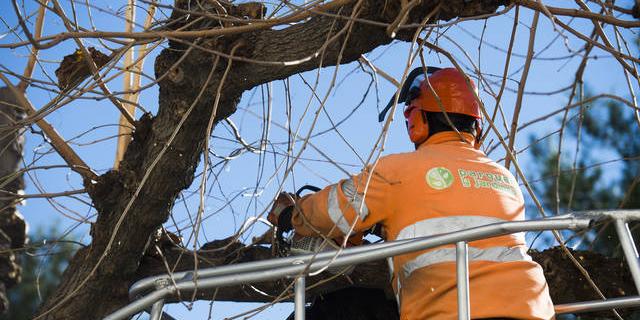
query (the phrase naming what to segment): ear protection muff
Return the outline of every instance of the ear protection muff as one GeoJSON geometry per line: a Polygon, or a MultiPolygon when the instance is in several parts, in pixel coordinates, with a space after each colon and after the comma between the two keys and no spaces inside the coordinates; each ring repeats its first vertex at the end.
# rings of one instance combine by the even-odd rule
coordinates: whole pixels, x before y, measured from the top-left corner
{"type": "Polygon", "coordinates": [[[429,128],[428,123],[425,112],[421,108],[409,106],[404,112],[406,126],[410,139],[414,144],[419,145],[427,139],[429,135],[429,128]]]}

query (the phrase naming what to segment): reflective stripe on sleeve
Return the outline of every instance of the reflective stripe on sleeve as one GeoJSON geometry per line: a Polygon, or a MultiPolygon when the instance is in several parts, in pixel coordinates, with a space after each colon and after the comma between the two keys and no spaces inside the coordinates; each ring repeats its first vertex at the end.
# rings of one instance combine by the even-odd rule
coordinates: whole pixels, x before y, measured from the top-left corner
{"type": "Polygon", "coordinates": [[[351,228],[344,215],[341,209],[340,210],[340,205],[338,200],[337,189],[336,185],[333,185],[330,189],[328,197],[328,214],[330,218],[339,229],[344,235],[349,235],[351,228]]]}
{"type": "MultiPolygon", "coordinates": [[[[484,261],[503,262],[526,261],[532,261],[531,257],[526,252],[524,248],[520,247],[494,247],[483,249],[469,247],[469,261],[484,261]]],[[[437,263],[448,262],[456,262],[456,248],[443,248],[424,253],[412,260],[404,264],[403,271],[406,279],[416,270],[437,263]]]]}
{"type": "Polygon", "coordinates": [[[359,215],[362,220],[363,220],[368,216],[369,212],[368,208],[364,202],[364,195],[360,193],[357,193],[357,190],[352,179],[347,179],[341,184],[341,188],[343,192],[348,199],[353,208],[359,215]]]}

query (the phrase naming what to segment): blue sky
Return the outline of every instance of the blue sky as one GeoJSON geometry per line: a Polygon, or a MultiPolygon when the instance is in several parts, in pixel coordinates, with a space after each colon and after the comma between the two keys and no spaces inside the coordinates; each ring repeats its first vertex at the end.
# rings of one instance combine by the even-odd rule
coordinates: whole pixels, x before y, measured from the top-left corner
{"type": "MultiPolygon", "coordinates": [[[[310,139],[310,143],[337,164],[330,164],[315,148],[307,147],[300,160],[284,183],[284,190],[292,190],[304,184],[324,185],[346,177],[344,171],[358,173],[372,149],[382,127],[377,121],[378,110],[384,106],[396,89],[381,77],[355,112],[372,79],[356,63],[340,66],[337,76],[337,86],[327,93],[329,83],[335,68],[326,68],[294,76],[286,81],[277,81],[245,93],[237,111],[230,119],[237,125],[244,140],[257,146],[268,128],[269,145],[266,152],[259,154],[245,152],[227,163],[212,157],[213,169],[208,183],[203,225],[200,231],[198,246],[207,241],[227,237],[235,233],[246,220],[263,212],[273,198],[283,177],[277,166],[285,161],[287,130],[279,127],[287,125],[287,99],[285,87],[289,87],[292,115],[291,128],[300,127],[300,135],[305,135],[310,131],[313,115],[320,107],[305,82],[312,84],[318,79],[318,97],[329,96],[324,108],[334,122],[344,121],[338,128],[310,139]],[[270,103],[261,97],[271,96],[270,103]]],[[[117,109],[108,101],[88,99],[74,101],[46,117],[67,140],[80,135],[72,144],[81,157],[95,170],[103,174],[113,166],[118,117],[117,109]]],[[[439,45],[452,52],[458,61],[471,72],[471,64],[459,47],[464,49],[475,65],[479,64],[485,76],[491,80],[502,74],[506,54],[494,45],[506,50],[514,17],[513,11],[485,21],[470,21],[440,29],[439,45]],[[479,37],[485,41],[479,52],[479,37]]],[[[541,15],[534,50],[543,60],[536,60],[531,67],[526,90],[532,92],[545,92],[564,87],[573,82],[574,72],[580,60],[579,55],[569,59],[559,59],[581,48],[584,44],[571,36],[557,39],[549,20],[541,15]]],[[[33,229],[57,226],[59,230],[72,229],[73,236],[88,244],[88,223],[78,224],[74,219],[91,216],[94,211],[86,204],[88,197],[80,195],[79,199],[62,198],[53,203],[43,199],[31,199],[20,209],[33,229]]],[[[596,93],[613,93],[629,98],[628,91],[621,66],[607,53],[595,48],[585,74],[586,83],[596,93]]],[[[26,193],[55,192],[83,188],[75,173],[67,169],[32,170],[27,178],[26,193]]],[[[409,54],[409,43],[395,42],[388,46],[379,48],[366,55],[376,66],[399,79],[409,54]]],[[[525,95],[519,123],[523,123],[562,107],[567,103],[567,92],[549,96],[525,95]]],[[[124,29],[121,11],[125,1],[93,1],[92,5],[105,11],[93,10],[93,23],[101,30],[119,31],[124,29]]],[[[57,155],[50,153],[50,148],[35,129],[26,133],[25,162],[43,166],[64,163],[57,155]]],[[[76,46],[71,40],[41,52],[42,68],[37,68],[34,77],[47,80],[47,74],[55,78],[54,71],[62,57],[74,51],[76,46]]],[[[510,72],[521,69],[526,55],[532,12],[522,8],[510,72]]],[[[391,125],[383,154],[412,151],[413,147],[408,140],[400,113],[397,109],[395,120],[391,125]]],[[[194,185],[182,194],[187,200],[175,206],[174,217],[180,227],[188,226],[191,217],[197,208],[197,190],[201,178],[196,178],[194,185]]],[[[241,147],[234,139],[227,125],[221,124],[214,130],[210,148],[216,155],[227,155],[241,147]]],[[[13,50],[2,49],[1,67],[22,73],[28,53],[27,47],[13,50]]],[[[529,127],[518,135],[516,150],[526,147],[529,135],[543,136],[557,129],[558,123],[556,118],[529,127]]],[[[516,96],[511,90],[516,89],[521,76],[521,70],[512,75],[502,102],[506,119],[510,123],[516,96]]],[[[225,318],[253,305],[216,302],[213,306],[213,319],[225,318]]],[[[206,317],[209,307],[208,303],[198,303],[190,313],[180,304],[167,309],[177,317],[206,317]]],[[[28,90],[28,97],[36,107],[44,105],[54,97],[52,93],[33,87],[28,90]]],[[[140,104],[153,114],[157,109],[157,85],[142,93],[140,104]]],[[[272,319],[288,313],[292,306],[284,303],[258,315],[255,319],[272,319]]],[[[12,27],[17,23],[11,5],[6,1],[0,4],[3,20],[12,27]]],[[[45,34],[60,32],[62,28],[60,21],[48,14],[45,34]]],[[[325,112],[320,112],[319,119],[312,132],[319,133],[332,126],[325,112]]],[[[450,66],[445,57],[427,52],[425,58],[429,65],[450,66]]],[[[481,96],[489,113],[493,111],[495,101],[481,87],[481,96]]],[[[16,37],[0,26],[0,44],[14,42],[16,37]]],[[[82,25],[90,27],[84,5],[79,3],[76,8],[82,25]]],[[[593,26],[583,21],[576,21],[571,26],[588,34],[593,26]]],[[[145,72],[153,76],[153,61],[158,49],[146,59],[145,72]]],[[[242,238],[247,240],[267,229],[259,224],[242,238]]],[[[85,39],[84,44],[106,51],[97,39],[85,39]]],[[[112,91],[121,90],[122,80],[117,78],[108,84],[112,91]]],[[[518,158],[525,169],[531,168],[526,151],[518,158]]],[[[498,147],[490,156],[498,161],[504,153],[498,147]]],[[[623,35],[630,42],[637,36],[626,30],[623,35]]],[[[141,23],[144,19],[143,10],[138,10],[137,21],[141,23]]],[[[34,9],[34,2],[26,2],[27,13],[34,9]]],[[[629,8],[632,1],[623,1],[619,5],[629,8]]],[[[561,5],[562,1],[544,1],[551,5],[561,5]]],[[[613,156],[603,149],[602,159],[613,156]]],[[[293,145],[297,151],[303,144],[299,141],[293,145]]],[[[526,171],[527,176],[536,177],[535,172],[526,171]]],[[[184,229],[187,240],[191,228],[184,229]]],[[[168,222],[167,228],[174,230],[175,226],[168,222]]],[[[500,84],[493,84],[496,91],[500,84]]]]}

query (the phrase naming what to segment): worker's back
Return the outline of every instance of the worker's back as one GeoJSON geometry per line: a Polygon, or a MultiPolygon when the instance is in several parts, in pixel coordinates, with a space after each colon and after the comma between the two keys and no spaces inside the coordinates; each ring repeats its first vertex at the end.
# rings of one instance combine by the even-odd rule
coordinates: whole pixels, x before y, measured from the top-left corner
{"type": "MultiPolygon", "coordinates": [[[[524,205],[521,192],[513,176],[503,167],[490,160],[480,151],[467,142],[462,142],[457,133],[448,131],[434,135],[415,152],[394,155],[382,158],[375,171],[391,183],[385,196],[389,200],[385,208],[391,208],[392,212],[386,212],[383,222],[388,240],[404,239],[451,232],[492,223],[524,219],[524,205]]],[[[523,319],[548,319],[553,317],[553,308],[541,268],[528,257],[523,233],[471,242],[469,246],[471,314],[472,319],[499,317],[509,317],[523,319]]],[[[401,319],[457,319],[455,246],[446,246],[394,258],[394,288],[399,294],[401,319]]]]}
{"type": "MultiPolygon", "coordinates": [[[[494,223],[524,219],[524,202],[520,189],[511,173],[488,158],[473,146],[482,134],[481,122],[482,116],[475,83],[462,72],[454,68],[426,68],[422,66],[413,70],[400,91],[400,96],[390,101],[385,110],[389,110],[396,99],[405,104],[404,114],[410,141],[419,146],[416,151],[384,157],[361,173],[296,201],[296,209],[290,220],[297,233],[307,236],[351,237],[377,224],[383,224],[387,241],[437,235],[494,223]],[[452,127],[461,133],[451,131],[452,127]]],[[[524,234],[514,234],[469,243],[471,319],[493,318],[552,319],[554,312],[542,270],[526,253],[524,234]]],[[[394,277],[392,282],[400,304],[401,319],[421,320],[428,319],[457,319],[457,299],[455,261],[455,247],[449,245],[393,258],[394,277]]],[[[270,215],[275,224],[281,209],[272,209],[270,215]]],[[[379,118],[384,119],[384,110],[379,118]]]]}

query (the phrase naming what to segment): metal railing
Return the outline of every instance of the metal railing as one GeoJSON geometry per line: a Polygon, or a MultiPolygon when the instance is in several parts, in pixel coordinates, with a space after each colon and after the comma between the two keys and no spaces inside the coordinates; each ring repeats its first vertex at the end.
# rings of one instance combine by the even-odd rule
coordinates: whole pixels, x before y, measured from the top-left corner
{"type": "MultiPolygon", "coordinates": [[[[469,272],[467,243],[472,241],[526,231],[565,230],[578,230],[588,228],[596,221],[608,219],[613,220],[636,287],[640,291],[640,259],[628,226],[628,221],[640,220],[640,210],[618,210],[614,211],[595,211],[577,212],[562,216],[538,220],[496,223],[441,235],[380,243],[320,253],[229,265],[198,270],[197,274],[193,271],[188,271],[145,278],[133,284],[129,291],[130,298],[134,299],[145,292],[149,292],[103,319],[114,320],[124,319],[150,308],[151,320],[160,319],[165,299],[180,293],[191,292],[197,288],[206,289],[280,279],[288,277],[295,278],[294,300],[296,320],[305,320],[305,277],[326,268],[329,264],[333,267],[349,266],[449,244],[456,244],[456,264],[459,319],[470,320],[469,295],[469,272]]],[[[557,314],[597,311],[618,308],[626,308],[640,305],[640,296],[581,302],[554,306],[557,314]]]]}

